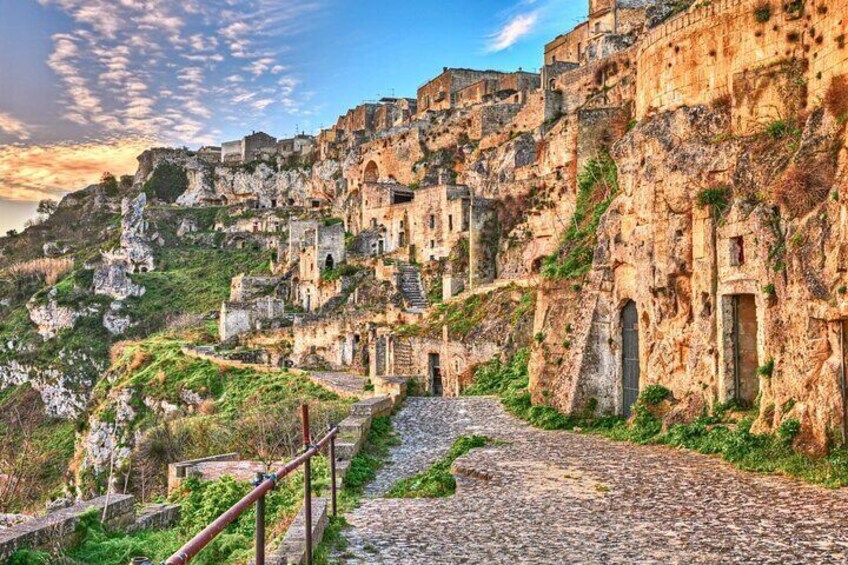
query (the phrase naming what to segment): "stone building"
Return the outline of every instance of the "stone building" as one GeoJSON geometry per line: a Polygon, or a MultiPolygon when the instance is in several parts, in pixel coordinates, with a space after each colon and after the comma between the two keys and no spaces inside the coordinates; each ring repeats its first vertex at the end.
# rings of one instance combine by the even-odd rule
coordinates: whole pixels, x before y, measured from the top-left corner
{"type": "Polygon", "coordinates": [[[519,71],[511,73],[504,73],[498,78],[485,78],[459,90],[456,94],[456,107],[469,107],[487,103],[500,103],[523,104],[526,100],[528,94],[540,88],[540,74],[519,71]]]}
{"type": "Polygon", "coordinates": [[[486,79],[498,80],[506,73],[490,70],[478,70],[459,68],[451,68],[445,67],[442,73],[418,89],[417,100],[417,110],[419,114],[430,111],[443,111],[453,108],[457,103],[457,92],[473,84],[486,79]]]}
{"type": "Polygon", "coordinates": [[[308,157],[313,153],[316,143],[315,137],[304,134],[300,134],[292,138],[282,139],[277,142],[276,147],[277,153],[284,158],[288,158],[293,156],[298,157],[308,157]]]}
{"type": "Polygon", "coordinates": [[[264,154],[273,154],[276,150],[277,139],[263,132],[254,132],[249,135],[239,140],[224,142],[221,147],[221,162],[228,164],[238,164],[252,162],[264,154]]]}
{"type": "Polygon", "coordinates": [[[324,280],[323,274],[345,262],[346,258],[344,225],[340,223],[325,225],[321,220],[289,220],[289,238],[285,261],[281,261],[292,273],[290,295],[291,300],[305,312],[312,312],[319,309],[331,299],[340,293],[342,280],[324,280]]]}

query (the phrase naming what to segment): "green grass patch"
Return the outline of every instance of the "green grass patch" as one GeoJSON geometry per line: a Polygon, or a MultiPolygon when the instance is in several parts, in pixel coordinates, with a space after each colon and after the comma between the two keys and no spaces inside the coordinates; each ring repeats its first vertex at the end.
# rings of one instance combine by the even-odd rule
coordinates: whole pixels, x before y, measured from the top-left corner
{"type": "Polygon", "coordinates": [[[456,492],[456,481],[450,470],[454,461],[474,449],[487,445],[490,441],[487,437],[475,435],[473,436],[464,436],[457,439],[446,456],[432,465],[429,469],[413,477],[401,480],[394,484],[386,494],[386,498],[437,498],[451,496],[456,492]]]}

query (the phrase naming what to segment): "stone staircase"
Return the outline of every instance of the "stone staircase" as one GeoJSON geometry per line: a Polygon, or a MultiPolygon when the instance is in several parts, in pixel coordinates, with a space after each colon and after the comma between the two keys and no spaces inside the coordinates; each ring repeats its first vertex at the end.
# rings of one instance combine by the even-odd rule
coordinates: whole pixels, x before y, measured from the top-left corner
{"type": "Polygon", "coordinates": [[[409,306],[407,310],[414,312],[422,312],[427,308],[428,304],[420,273],[417,267],[410,265],[403,265],[399,267],[399,280],[400,290],[406,301],[409,306]]]}

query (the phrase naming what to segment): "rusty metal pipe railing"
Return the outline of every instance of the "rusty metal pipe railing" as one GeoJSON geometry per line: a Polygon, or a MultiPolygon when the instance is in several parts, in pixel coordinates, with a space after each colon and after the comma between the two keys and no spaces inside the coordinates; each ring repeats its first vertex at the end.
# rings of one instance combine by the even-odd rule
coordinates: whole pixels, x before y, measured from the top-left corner
{"type": "MultiPolygon", "coordinates": [[[[264,479],[250,492],[185,544],[163,563],[166,565],[185,565],[210,543],[229,525],[254,504],[265,498],[266,494],[274,488],[279,480],[293,472],[302,465],[308,465],[310,460],[329,444],[333,443],[339,427],[334,426],[315,444],[309,444],[308,407],[304,404],[304,427],[305,451],[281,467],[274,473],[264,479]]],[[[308,547],[311,546],[311,513],[306,513],[308,547]]],[[[310,493],[310,478],[308,472],[304,478],[306,494],[310,493]]],[[[311,496],[304,501],[306,509],[311,509],[311,496]]],[[[257,552],[264,552],[264,543],[261,551],[257,542],[257,552]]],[[[335,487],[335,477],[331,482],[335,487]]],[[[334,470],[335,464],[330,466],[334,470]]]]}

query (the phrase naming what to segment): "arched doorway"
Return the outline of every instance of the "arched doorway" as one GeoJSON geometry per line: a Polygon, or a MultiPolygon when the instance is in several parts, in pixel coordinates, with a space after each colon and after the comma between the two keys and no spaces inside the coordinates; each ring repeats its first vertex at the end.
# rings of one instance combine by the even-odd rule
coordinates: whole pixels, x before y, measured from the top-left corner
{"type": "Polygon", "coordinates": [[[379,178],[379,170],[376,162],[372,160],[368,162],[364,170],[363,177],[364,182],[369,183],[374,183],[378,182],[379,178]]]}
{"type": "Polygon", "coordinates": [[[638,314],[636,304],[631,300],[624,307],[621,313],[622,350],[622,390],[623,394],[622,413],[624,417],[630,418],[632,407],[638,398],[639,392],[639,378],[640,374],[639,355],[638,314]]]}
{"type": "Polygon", "coordinates": [[[325,269],[329,270],[334,268],[334,260],[331,254],[328,254],[325,260],[325,269]]]}

